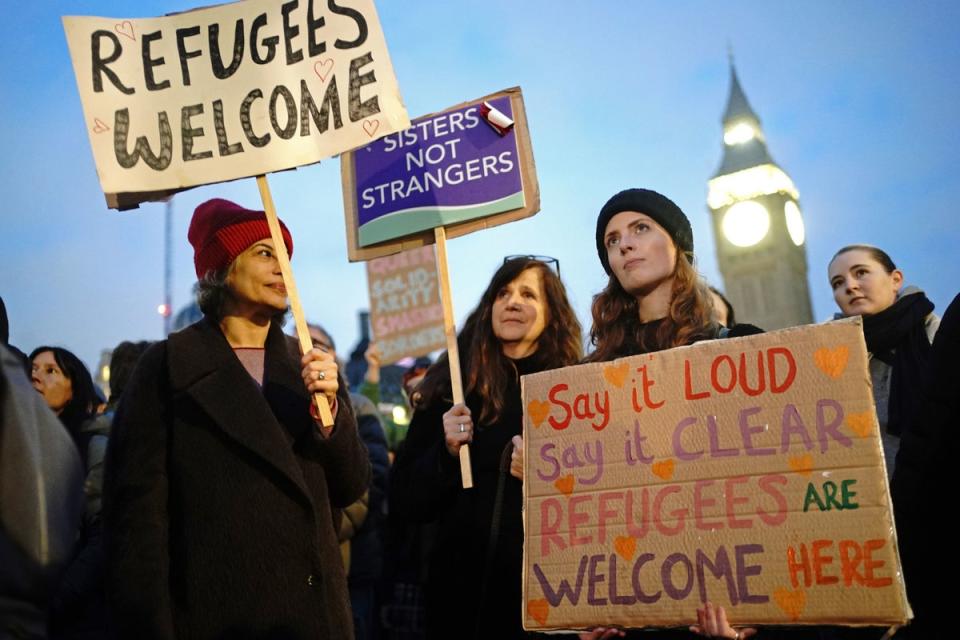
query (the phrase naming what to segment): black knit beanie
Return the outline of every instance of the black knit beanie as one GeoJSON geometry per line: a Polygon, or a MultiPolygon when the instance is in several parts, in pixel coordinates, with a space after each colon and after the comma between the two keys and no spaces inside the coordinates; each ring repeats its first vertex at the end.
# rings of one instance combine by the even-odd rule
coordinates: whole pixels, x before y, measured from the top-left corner
{"type": "Polygon", "coordinates": [[[647,215],[663,227],[667,232],[677,247],[690,260],[694,245],[691,225],[686,215],[673,201],[659,193],[651,190],[636,188],[632,188],[621,191],[609,199],[599,213],[596,229],[596,242],[598,255],[606,273],[611,274],[604,238],[606,227],[612,217],[623,211],[633,211],[647,215]]]}

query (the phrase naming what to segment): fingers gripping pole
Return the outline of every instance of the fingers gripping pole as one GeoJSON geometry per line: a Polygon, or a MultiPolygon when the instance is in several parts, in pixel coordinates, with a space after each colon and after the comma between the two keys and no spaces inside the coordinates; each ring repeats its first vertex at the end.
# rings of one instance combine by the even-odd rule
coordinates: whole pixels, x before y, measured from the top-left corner
{"type": "MultiPolygon", "coordinates": [[[[447,344],[447,349],[454,405],[464,402],[456,331],[452,305],[452,300],[447,263],[446,240],[445,228],[441,226],[434,229],[437,251],[437,266],[443,310],[444,328],[447,344]]],[[[472,488],[473,484],[471,463],[468,443],[460,446],[459,453],[463,489],[472,488]]]]}
{"type": "MultiPolygon", "coordinates": [[[[256,178],[278,260],[294,318],[297,336],[302,354],[312,349],[312,343],[295,282],[289,258],[270,191],[265,175],[260,175],[256,178]]],[[[312,398],[321,418],[321,424],[328,429],[333,427],[333,419],[326,396],[321,393],[315,393],[312,398]]]]}

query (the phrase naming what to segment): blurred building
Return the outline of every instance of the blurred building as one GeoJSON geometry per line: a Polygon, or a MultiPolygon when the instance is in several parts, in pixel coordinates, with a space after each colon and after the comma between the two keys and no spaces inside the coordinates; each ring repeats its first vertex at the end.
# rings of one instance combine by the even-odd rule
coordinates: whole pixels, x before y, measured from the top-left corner
{"type": "Polygon", "coordinates": [[[708,205],[712,218],[719,268],[723,277],[725,294],[734,306],[737,319],[770,330],[813,322],[808,285],[804,222],[799,203],[799,194],[791,178],[770,156],[759,118],[750,105],[744,93],[731,59],[730,68],[730,92],[722,120],[724,153],[720,166],[709,182],[708,205]]]}
{"type": "Polygon", "coordinates": [[[103,393],[105,398],[109,399],[110,395],[110,363],[112,355],[112,349],[102,349],[100,357],[93,375],[93,380],[103,393]]]}

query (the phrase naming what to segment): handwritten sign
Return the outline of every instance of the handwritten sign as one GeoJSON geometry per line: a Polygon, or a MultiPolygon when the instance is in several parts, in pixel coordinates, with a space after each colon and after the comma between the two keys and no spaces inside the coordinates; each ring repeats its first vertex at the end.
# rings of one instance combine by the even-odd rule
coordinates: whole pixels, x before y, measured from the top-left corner
{"type": "Polygon", "coordinates": [[[348,254],[351,260],[369,259],[433,242],[433,228],[445,227],[450,237],[530,216],[539,209],[539,196],[520,89],[511,89],[414,120],[409,129],[389,135],[345,155],[341,164],[347,217],[348,254]],[[488,120],[490,109],[513,125],[506,128],[492,125],[488,120]]]}
{"type": "Polygon", "coordinates": [[[523,377],[525,471],[524,626],[528,629],[584,628],[600,624],[630,627],[688,625],[696,619],[695,609],[708,599],[727,608],[729,618],[739,624],[882,624],[903,622],[911,616],[902,581],[860,319],[691,346],[603,363],[582,365],[523,377]]]}
{"type": "Polygon", "coordinates": [[[435,256],[433,247],[423,247],[406,252],[371,260],[366,264],[370,299],[371,323],[380,351],[382,363],[386,365],[406,356],[415,357],[427,354],[445,347],[442,304],[440,299],[435,256]]]}
{"type": "Polygon", "coordinates": [[[312,163],[410,126],[372,0],[248,0],[160,18],[142,19],[63,17],[64,25],[101,186],[112,206],[123,207],[185,188],[287,169],[312,163]]]}

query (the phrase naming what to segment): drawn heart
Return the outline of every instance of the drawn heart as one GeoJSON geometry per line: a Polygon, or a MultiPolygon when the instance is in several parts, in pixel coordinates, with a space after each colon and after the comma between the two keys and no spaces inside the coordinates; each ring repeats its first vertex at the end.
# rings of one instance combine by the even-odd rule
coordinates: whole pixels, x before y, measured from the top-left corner
{"type": "Polygon", "coordinates": [[[554,485],[562,494],[569,496],[573,491],[575,480],[574,476],[571,474],[557,479],[554,483],[554,485]]]}
{"type": "Polygon", "coordinates": [[[97,134],[105,132],[110,130],[110,127],[108,126],[98,118],[94,118],[94,126],[92,131],[97,134]]]}
{"type": "Polygon", "coordinates": [[[369,137],[373,137],[379,127],[379,120],[375,119],[371,120],[365,120],[363,123],[363,128],[369,137]]]}
{"type": "Polygon", "coordinates": [[[636,539],[629,536],[618,536],[614,541],[614,547],[616,552],[628,562],[632,560],[636,550],[636,539]]]}
{"type": "Polygon", "coordinates": [[[839,346],[833,349],[825,348],[817,349],[814,353],[814,359],[817,367],[829,377],[835,379],[839,378],[845,370],[849,355],[849,348],[846,346],[839,346]]]}
{"type": "Polygon", "coordinates": [[[528,413],[533,423],[535,428],[539,428],[550,412],[550,407],[549,403],[541,401],[535,399],[529,402],[527,406],[528,413]]]}
{"type": "Polygon", "coordinates": [[[784,611],[791,620],[795,621],[800,619],[806,604],[806,595],[804,591],[800,589],[796,590],[790,590],[783,588],[776,588],[773,593],[774,598],[779,607],[784,611]]]}
{"type": "Polygon", "coordinates": [[[527,606],[527,614],[534,619],[539,625],[544,626],[547,620],[549,612],[549,602],[545,599],[537,599],[528,601],[527,606]]]}
{"type": "Polygon", "coordinates": [[[334,65],[334,61],[331,59],[326,59],[324,60],[319,60],[315,62],[314,67],[315,74],[319,77],[321,81],[325,82],[328,75],[332,72],[334,65]]]}
{"type": "Polygon", "coordinates": [[[652,466],[652,470],[653,474],[665,480],[671,479],[674,473],[675,467],[675,461],[672,459],[668,459],[663,461],[655,462],[652,466]]]}
{"type": "Polygon", "coordinates": [[[800,474],[808,477],[811,473],[813,468],[813,457],[810,453],[802,455],[788,458],[789,467],[800,474]]]}
{"type": "Polygon", "coordinates": [[[872,430],[874,423],[872,411],[868,410],[864,412],[846,415],[845,424],[855,433],[860,437],[864,438],[868,436],[872,430]]]}
{"type": "Polygon", "coordinates": [[[136,39],[133,25],[131,21],[127,20],[122,22],[115,24],[114,29],[117,33],[135,41],[136,39]]]}
{"type": "Polygon", "coordinates": [[[629,366],[626,362],[620,365],[610,365],[604,368],[603,371],[604,378],[611,384],[619,388],[622,388],[627,375],[629,371],[629,366]]]}

